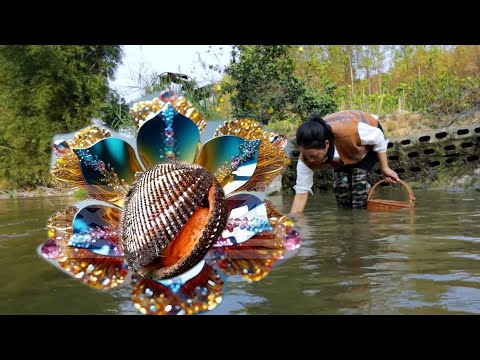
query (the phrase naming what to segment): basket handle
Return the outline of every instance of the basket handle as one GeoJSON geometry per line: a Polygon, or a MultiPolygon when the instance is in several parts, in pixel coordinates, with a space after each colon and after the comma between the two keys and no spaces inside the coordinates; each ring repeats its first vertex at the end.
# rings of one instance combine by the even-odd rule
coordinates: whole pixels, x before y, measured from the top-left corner
{"type": "MultiPolygon", "coordinates": [[[[400,179],[398,182],[404,186],[407,189],[409,197],[409,202],[410,206],[414,206],[415,204],[415,198],[413,192],[406,182],[400,179]]],[[[368,200],[371,200],[374,196],[377,188],[379,184],[380,184],[387,181],[384,179],[383,179],[378,182],[372,187],[368,196],[368,200]]]]}

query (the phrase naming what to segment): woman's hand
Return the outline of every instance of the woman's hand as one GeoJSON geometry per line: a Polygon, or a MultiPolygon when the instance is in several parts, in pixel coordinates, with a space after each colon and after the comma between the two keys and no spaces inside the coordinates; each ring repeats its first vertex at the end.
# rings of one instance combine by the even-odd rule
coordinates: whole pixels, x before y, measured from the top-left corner
{"type": "Polygon", "coordinates": [[[397,173],[393,170],[387,167],[388,168],[382,169],[382,171],[383,175],[386,182],[391,184],[393,183],[397,183],[400,179],[397,173]]]}

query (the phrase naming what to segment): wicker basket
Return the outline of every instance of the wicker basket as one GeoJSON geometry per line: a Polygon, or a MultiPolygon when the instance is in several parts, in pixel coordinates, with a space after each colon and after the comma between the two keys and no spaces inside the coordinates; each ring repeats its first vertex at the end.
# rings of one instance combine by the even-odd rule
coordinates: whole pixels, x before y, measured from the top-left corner
{"type": "Polygon", "coordinates": [[[368,196],[367,201],[367,210],[391,210],[407,208],[411,208],[415,207],[415,198],[411,189],[407,183],[402,180],[398,181],[407,189],[409,197],[408,202],[403,201],[389,200],[377,199],[373,199],[378,185],[386,181],[383,179],[376,183],[371,189],[368,196]]]}

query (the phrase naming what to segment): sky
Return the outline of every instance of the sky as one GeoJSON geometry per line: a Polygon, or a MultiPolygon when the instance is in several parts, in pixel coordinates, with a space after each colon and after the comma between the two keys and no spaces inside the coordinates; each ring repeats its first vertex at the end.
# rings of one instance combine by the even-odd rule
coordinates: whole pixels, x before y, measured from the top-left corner
{"type": "Polygon", "coordinates": [[[201,84],[209,80],[219,80],[221,75],[213,71],[206,71],[200,66],[199,56],[205,62],[210,65],[219,65],[223,67],[229,63],[231,45],[123,45],[124,55],[122,60],[123,64],[119,66],[116,72],[116,79],[110,83],[111,88],[115,89],[124,97],[127,102],[133,101],[140,96],[139,91],[128,87],[135,86],[138,73],[147,74],[154,72],[159,74],[165,72],[175,72],[185,74],[194,79],[201,84]]]}

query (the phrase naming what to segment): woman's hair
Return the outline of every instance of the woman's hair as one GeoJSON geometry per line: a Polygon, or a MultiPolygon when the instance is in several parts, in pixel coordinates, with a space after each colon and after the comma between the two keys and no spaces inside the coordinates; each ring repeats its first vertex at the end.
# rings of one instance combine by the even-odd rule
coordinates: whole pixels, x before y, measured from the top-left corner
{"type": "Polygon", "coordinates": [[[319,113],[313,113],[311,117],[298,128],[296,134],[296,143],[298,147],[302,147],[308,149],[314,148],[315,149],[324,149],[326,146],[326,140],[329,140],[330,145],[327,154],[327,162],[332,160],[334,152],[334,136],[331,128],[321,117],[319,113]]]}

